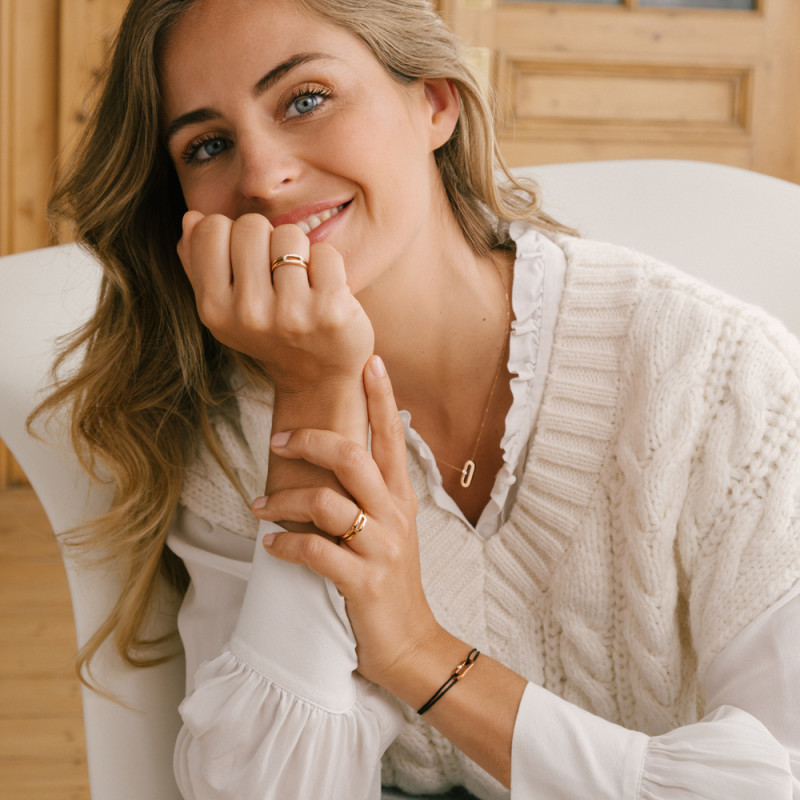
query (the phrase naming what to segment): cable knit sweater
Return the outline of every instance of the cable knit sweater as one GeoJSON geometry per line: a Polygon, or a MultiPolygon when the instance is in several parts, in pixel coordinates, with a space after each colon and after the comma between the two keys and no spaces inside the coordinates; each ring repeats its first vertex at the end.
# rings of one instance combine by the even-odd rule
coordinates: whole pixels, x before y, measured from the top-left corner
{"type": "MultiPolygon", "coordinates": [[[[749,622],[788,592],[800,578],[800,428],[800,351],[794,338],[768,316],[668,267],[624,248],[567,237],[556,237],[567,257],[567,272],[544,397],[513,510],[496,535],[483,542],[468,526],[432,503],[418,456],[409,453],[410,476],[419,498],[418,522],[423,580],[428,599],[441,625],[539,685],[604,719],[653,736],[693,722],[705,713],[700,681],[715,656],[749,622]]],[[[383,758],[383,781],[414,791],[434,791],[459,782],[481,797],[505,796],[500,787],[408,709],[399,734],[383,758]]],[[[183,502],[204,519],[254,534],[252,518],[209,458],[200,460],[188,477],[183,502]]],[[[253,467],[265,457],[268,429],[244,447],[242,436],[248,418],[264,412],[243,399],[240,423],[218,428],[244,485],[259,491],[263,479],[253,467]]]]}

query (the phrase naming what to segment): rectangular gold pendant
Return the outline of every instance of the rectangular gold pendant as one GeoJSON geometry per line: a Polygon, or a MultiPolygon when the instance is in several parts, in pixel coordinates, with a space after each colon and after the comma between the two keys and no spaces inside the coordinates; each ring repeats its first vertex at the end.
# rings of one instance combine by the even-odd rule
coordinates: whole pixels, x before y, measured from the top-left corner
{"type": "Polygon", "coordinates": [[[464,488],[468,488],[471,484],[474,474],[476,466],[474,462],[470,459],[465,463],[461,473],[460,485],[464,488]]]}

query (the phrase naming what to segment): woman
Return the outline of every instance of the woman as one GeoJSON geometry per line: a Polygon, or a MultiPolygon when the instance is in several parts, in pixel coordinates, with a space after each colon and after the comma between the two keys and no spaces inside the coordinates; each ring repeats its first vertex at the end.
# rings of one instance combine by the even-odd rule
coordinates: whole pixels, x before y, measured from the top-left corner
{"type": "Polygon", "coordinates": [[[120,488],[116,506],[96,530],[118,527],[117,553],[129,567],[128,588],[84,658],[112,631],[130,660],[143,659],[141,629],[158,564],[179,556],[191,579],[178,622],[187,657],[187,691],[175,770],[184,797],[376,798],[381,782],[420,794],[461,786],[481,797],[735,798],[799,796],[798,660],[790,656],[800,605],[800,541],[795,487],[800,485],[800,362],[796,342],[762,315],[632,251],[577,239],[539,211],[534,191],[515,182],[498,188],[489,116],[452,40],[425,2],[301,0],[135,0],[129,9],[92,130],[54,202],[108,269],[97,314],[74,347],[87,347],[83,368],[49,403],[72,401],[75,440],[111,470],[120,488]],[[123,361],[108,358],[124,342],[123,361]]]}

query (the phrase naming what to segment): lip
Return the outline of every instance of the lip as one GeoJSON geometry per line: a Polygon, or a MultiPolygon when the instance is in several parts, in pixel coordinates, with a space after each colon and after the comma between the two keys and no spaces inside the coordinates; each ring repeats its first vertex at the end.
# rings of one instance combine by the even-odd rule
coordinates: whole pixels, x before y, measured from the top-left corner
{"type": "MultiPolygon", "coordinates": [[[[340,206],[345,206],[340,214],[345,212],[352,198],[341,198],[343,199],[325,200],[299,206],[288,212],[277,216],[269,220],[273,227],[276,227],[283,224],[295,224],[306,219],[312,215],[340,206]]],[[[324,226],[338,215],[321,224],[320,228],[324,226]]]]}

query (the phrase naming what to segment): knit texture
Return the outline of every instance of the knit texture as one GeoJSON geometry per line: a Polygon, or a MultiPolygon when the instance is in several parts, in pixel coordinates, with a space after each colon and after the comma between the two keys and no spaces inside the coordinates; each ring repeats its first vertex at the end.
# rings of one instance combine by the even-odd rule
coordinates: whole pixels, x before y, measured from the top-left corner
{"type": "MultiPolygon", "coordinates": [[[[700,682],[713,659],[735,634],[800,581],[800,429],[800,352],[796,341],[774,319],[666,266],[622,248],[568,237],[557,237],[567,256],[567,273],[545,393],[514,509],[497,534],[483,542],[468,525],[432,503],[420,460],[409,450],[409,470],[419,498],[418,523],[423,582],[430,603],[441,625],[539,685],[607,720],[653,735],[696,721],[705,712],[700,682]]],[[[407,723],[384,757],[383,781],[414,793],[435,792],[460,784],[480,798],[508,797],[503,788],[407,708],[407,723]]],[[[184,491],[184,500],[195,513],[230,527],[232,518],[217,494],[237,502],[229,488],[202,489],[208,477],[184,491]],[[202,498],[213,496],[213,510],[202,498]]],[[[240,436],[265,423],[244,399],[240,436]]],[[[262,446],[259,457],[242,457],[244,473],[265,457],[262,446]]],[[[187,484],[214,472],[208,464],[195,470],[187,484]]]]}

